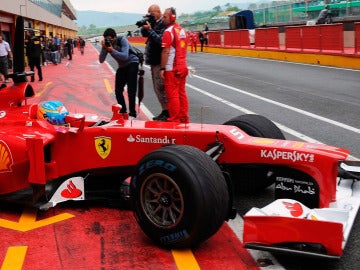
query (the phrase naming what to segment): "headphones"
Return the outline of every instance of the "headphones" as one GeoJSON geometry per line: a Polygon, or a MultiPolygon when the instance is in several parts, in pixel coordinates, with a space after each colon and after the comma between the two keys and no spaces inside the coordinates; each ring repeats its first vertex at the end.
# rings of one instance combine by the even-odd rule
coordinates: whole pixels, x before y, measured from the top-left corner
{"type": "Polygon", "coordinates": [[[170,18],[171,22],[175,22],[176,20],[176,9],[173,7],[170,8],[171,13],[170,18]]]}

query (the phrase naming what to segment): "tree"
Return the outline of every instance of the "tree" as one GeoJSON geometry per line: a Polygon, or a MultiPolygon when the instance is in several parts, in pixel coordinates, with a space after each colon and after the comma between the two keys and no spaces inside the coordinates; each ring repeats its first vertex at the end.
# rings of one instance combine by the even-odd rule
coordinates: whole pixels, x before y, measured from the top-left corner
{"type": "Polygon", "coordinates": [[[217,6],[212,9],[216,12],[221,12],[222,11],[221,6],[217,5],[219,6],[217,6]]]}
{"type": "Polygon", "coordinates": [[[226,11],[230,12],[231,11],[235,11],[236,12],[241,10],[237,7],[235,6],[231,7],[231,6],[227,8],[226,11]]]}

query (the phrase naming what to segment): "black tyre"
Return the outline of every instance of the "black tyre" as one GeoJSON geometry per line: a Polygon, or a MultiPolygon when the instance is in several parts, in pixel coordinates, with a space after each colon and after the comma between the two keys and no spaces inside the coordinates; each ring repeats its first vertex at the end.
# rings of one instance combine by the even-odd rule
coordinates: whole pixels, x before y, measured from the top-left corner
{"type": "Polygon", "coordinates": [[[270,120],[263,116],[254,114],[245,114],[247,115],[242,115],[235,117],[224,123],[224,125],[231,125],[235,126],[239,128],[251,136],[258,137],[266,138],[281,139],[285,140],[285,137],[280,129],[270,120]]]}
{"type": "MultiPolygon", "coordinates": [[[[229,164],[224,166],[227,171],[229,172],[236,192],[241,193],[252,194],[266,188],[275,182],[271,176],[272,174],[271,168],[265,165],[249,164],[240,165],[236,164],[229,164]]],[[[285,140],[285,137],[280,129],[271,121],[264,116],[252,114],[248,114],[235,117],[224,123],[224,125],[232,125],[237,127],[247,133],[248,135],[256,137],[268,138],[285,140]]]]}
{"type": "Polygon", "coordinates": [[[226,219],[229,206],[229,193],[225,179],[219,167],[210,157],[200,150],[191,146],[177,145],[172,145],[155,150],[148,154],[139,162],[131,182],[131,193],[135,215],[140,226],[147,236],[161,246],[169,248],[187,248],[196,246],[210,237],[218,230],[226,219]]]}

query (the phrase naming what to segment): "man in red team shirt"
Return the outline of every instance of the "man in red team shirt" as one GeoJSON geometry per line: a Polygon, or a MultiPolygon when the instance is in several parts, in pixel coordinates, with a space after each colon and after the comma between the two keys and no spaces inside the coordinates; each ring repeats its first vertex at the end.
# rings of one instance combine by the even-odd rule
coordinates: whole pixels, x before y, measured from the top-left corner
{"type": "Polygon", "coordinates": [[[187,52],[187,42],[188,38],[185,30],[181,26],[176,23],[176,12],[174,8],[169,8],[165,10],[163,17],[164,23],[167,27],[163,34],[162,41],[162,50],[160,75],[164,80],[164,86],[168,102],[169,118],[166,120],[171,121],[185,123],[189,123],[189,117],[188,112],[189,104],[185,86],[186,84],[186,78],[188,71],[186,58],[187,52]]]}

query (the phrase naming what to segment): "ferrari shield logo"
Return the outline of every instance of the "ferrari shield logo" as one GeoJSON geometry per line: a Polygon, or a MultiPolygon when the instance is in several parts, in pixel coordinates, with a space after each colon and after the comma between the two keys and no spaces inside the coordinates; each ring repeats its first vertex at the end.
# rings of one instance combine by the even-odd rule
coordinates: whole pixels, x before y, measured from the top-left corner
{"type": "Polygon", "coordinates": [[[110,153],[111,149],[111,139],[110,137],[106,137],[102,136],[100,137],[95,137],[95,148],[100,157],[104,159],[107,158],[110,153]]]}

